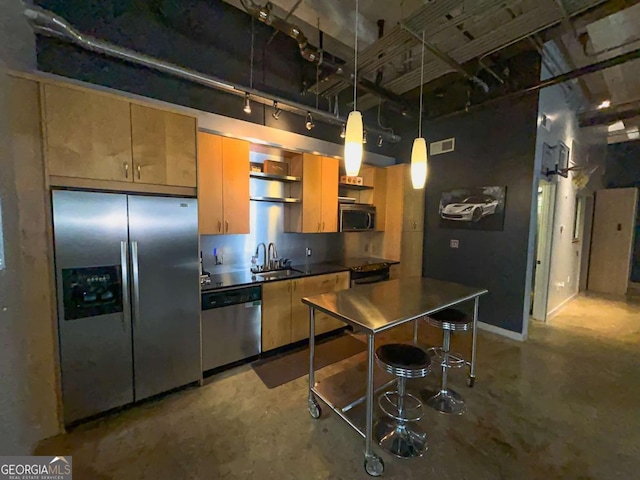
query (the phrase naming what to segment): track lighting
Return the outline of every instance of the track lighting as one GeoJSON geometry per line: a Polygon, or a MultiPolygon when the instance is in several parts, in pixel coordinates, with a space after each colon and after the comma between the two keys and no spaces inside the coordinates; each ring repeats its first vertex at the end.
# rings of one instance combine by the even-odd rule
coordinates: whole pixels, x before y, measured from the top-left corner
{"type": "Polygon", "coordinates": [[[279,120],[280,114],[281,116],[282,111],[278,106],[278,102],[276,101],[275,100],[273,104],[274,112],[273,111],[272,116],[275,120],[279,120]]]}
{"type": "Polygon", "coordinates": [[[366,130],[363,130],[363,136],[362,143],[365,144],[367,143],[367,134],[366,130]]]}
{"type": "Polygon", "coordinates": [[[314,125],[311,113],[309,112],[307,112],[306,121],[305,126],[308,131],[309,129],[309,131],[313,129],[315,125],[314,125]]]}
{"type": "Polygon", "coordinates": [[[250,102],[249,93],[245,94],[244,106],[243,111],[247,114],[251,114],[252,111],[250,102]]]}
{"type": "Polygon", "coordinates": [[[342,127],[340,135],[340,138],[344,139],[346,136],[346,124],[343,124],[342,127]]]}
{"type": "Polygon", "coordinates": [[[378,138],[377,145],[378,147],[382,147],[383,143],[383,139],[382,135],[379,135],[378,138]]]}

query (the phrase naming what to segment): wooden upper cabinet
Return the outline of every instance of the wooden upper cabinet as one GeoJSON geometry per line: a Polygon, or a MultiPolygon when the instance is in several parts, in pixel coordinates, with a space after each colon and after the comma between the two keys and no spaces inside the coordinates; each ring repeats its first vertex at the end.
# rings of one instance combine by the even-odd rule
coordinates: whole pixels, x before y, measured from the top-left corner
{"type": "Polygon", "coordinates": [[[338,190],[339,168],[339,160],[334,158],[322,157],[322,190],[321,223],[321,232],[338,232],[338,190]]]}
{"type": "Polygon", "coordinates": [[[302,200],[301,204],[295,204],[287,205],[285,216],[286,231],[301,233],[337,232],[338,228],[337,220],[339,160],[306,153],[290,159],[291,175],[303,177],[299,184],[294,184],[291,191],[293,196],[299,196],[302,200]]]}
{"type": "Polygon", "coordinates": [[[196,187],[197,180],[196,169],[196,122],[195,118],[140,105],[131,104],[131,138],[133,154],[134,181],[142,183],[189,187],[196,187]]]}
{"type": "Polygon", "coordinates": [[[205,133],[198,133],[198,196],[199,230],[201,235],[222,234],[224,225],[223,196],[223,173],[222,150],[222,137],[205,133]]]}
{"type": "Polygon", "coordinates": [[[110,96],[49,84],[44,84],[44,126],[46,157],[48,165],[48,174],[53,176],[72,177],[103,180],[132,181],[131,121],[129,103],[110,96]]]}
{"type": "Polygon", "coordinates": [[[224,234],[250,234],[250,194],[249,190],[250,160],[250,144],[246,141],[225,137],[222,140],[223,184],[224,228],[224,234]]]}
{"type": "Polygon", "coordinates": [[[207,235],[216,234],[245,234],[250,232],[249,175],[249,142],[201,132],[198,136],[198,172],[199,228],[201,234],[207,235]]]}

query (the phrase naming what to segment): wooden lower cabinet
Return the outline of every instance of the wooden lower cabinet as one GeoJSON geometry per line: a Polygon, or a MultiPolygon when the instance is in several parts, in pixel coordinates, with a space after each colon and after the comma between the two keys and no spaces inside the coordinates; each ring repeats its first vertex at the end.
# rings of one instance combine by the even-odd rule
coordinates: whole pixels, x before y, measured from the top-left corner
{"type": "MultiPolygon", "coordinates": [[[[340,273],[321,275],[263,284],[262,301],[262,351],[268,351],[278,347],[309,338],[309,307],[300,301],[305,297],[342,290],[350,287],[350,279],[349,272],[340,272],[340,273]]],[[[316,312],[316,335],[328,332],[343,327],[343,323],[320,312],[316,312]]]]}
{"type": "Polygon", "coordinates": [[[291,343],[291,300],[292,280],[262,284],[262,351],[268,351],[279,347],[291,343]]]}

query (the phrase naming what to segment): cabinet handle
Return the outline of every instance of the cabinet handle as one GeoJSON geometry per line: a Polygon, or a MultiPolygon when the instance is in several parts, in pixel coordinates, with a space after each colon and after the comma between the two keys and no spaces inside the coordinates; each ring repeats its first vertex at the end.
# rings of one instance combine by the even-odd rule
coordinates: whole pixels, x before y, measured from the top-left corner
{"type": "Polygon", "coordinates": [[[138,178],[140,181],[141,177],[141,166],[139,165],[137,165],[137,172],[138,178]]]}
{"type": "Polygon", "coordinates": [[[229,222],[227,221],[225,221],[225,233],[229,231],[229,222]]]}
{"type": "Polygon", "coordinates": [[[289,282],[287,286],[288,287],[287,290],[289,292],[291,292],[291,284],[294,282],[289,282]]]}
{"type": "Polygon", "coordinates": [[[317,231],[320,232],[321,230],[321,222],[318,222],[317,231]]]}
{"type": "Polygon", "coordinates": [[[293,282],[293,291],[296,291],[297,286],[297,282],[293,281],[292,284],[293,282]]]}
{"type": "Polygon", "coordinates": [[[322,225],[322,230],[324,233],[325,227],[325,223],[323,220],[322,225]]]}
{"type": "Polygon", "coordinates": [[[219,219],[218,221],[218,232],[221,232],[222,230],[222,223],[219,219]]]}
{"type": "Polygon", "coordinates": [[[125,162],[126,163],[123,163],[125,171],[125,178],[128,179],[129,177],[129,164],[125,162]]]}

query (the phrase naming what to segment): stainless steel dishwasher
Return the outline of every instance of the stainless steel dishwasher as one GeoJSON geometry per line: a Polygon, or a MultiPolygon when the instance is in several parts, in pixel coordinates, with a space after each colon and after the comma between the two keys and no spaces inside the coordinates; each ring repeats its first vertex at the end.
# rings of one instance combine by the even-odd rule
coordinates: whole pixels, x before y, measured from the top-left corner
{"type": "Polygon", "coordinates": [[[202,323],[202,340],[203,372],[257,355],[261,352],[261,286],[256,286],[201,293],[202,323]]]}

